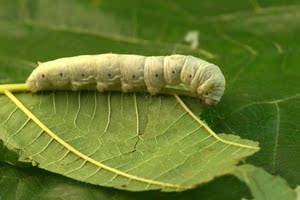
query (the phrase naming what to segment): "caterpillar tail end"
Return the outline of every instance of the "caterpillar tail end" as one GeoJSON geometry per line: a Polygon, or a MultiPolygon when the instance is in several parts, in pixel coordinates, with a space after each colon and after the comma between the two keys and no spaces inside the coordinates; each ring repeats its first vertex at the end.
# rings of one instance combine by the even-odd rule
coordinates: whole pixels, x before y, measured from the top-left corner
{"type": "Polygon", "coordinates": [[[35,79],[33,75],[34,74],[31,74],[26,81],[27,90],[32,92],[35,93],[38,91],[37,84],[35,79]]]}

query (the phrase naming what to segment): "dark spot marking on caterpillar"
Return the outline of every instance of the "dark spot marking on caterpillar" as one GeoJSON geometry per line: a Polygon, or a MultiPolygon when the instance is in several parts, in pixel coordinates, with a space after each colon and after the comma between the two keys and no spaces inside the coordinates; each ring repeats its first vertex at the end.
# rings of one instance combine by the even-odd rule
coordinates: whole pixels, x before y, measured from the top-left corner
{"type": "Polygon", "coordinates": [[[135,78],[135,75],[131,76],[134,78],[135,78]]]}
{"type": "Polygon", "coordinates": [[[82,78],[83,77],[86,75],[82,74],[82,78]]]}
{"type": "Polygon", "coordinates": [[[192,75],[189,75],[190,78],[192,78],[192,75]]]}
{"type": "Polygon", "coordinates": [[[156,77],[158,77],[158,74],[155,74],[156,77]]]}
{"type": "Polygon", "coordinates": [[[108,73],[108,76],[111,77],[111,75],[112,74],[108,73]]]}
{"type": "Polygon", "coordinates": [[[207,92],[204,94],[209,95],[209,93],[207,92]]]}
{"type": "Polygon", "coordinates": [[[63,73],[60,73],[61,78],[63,75],[63,73]]]}
{"type": "Polygon", "coordinates": [[[173,69],[172,73],[175,74],[175,71],[173,69]]]}
{"type": "Polygon", "coordinates": [[[41,78],[45,78],[45,75],[44,74],[40,75],[43,77],[41,78]]]}
{"type": "Polygon", "coordinates": [[[123,188],[126,188],[126,184],[124,184],[120,186],[123,188]]]}

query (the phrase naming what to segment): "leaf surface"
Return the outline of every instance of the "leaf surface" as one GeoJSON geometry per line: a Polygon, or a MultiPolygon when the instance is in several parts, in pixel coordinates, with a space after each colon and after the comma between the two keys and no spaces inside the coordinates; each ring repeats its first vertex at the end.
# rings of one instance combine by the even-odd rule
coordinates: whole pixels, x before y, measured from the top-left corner
{"type": "Polygon", "coordinates": [[[201,183],[206,182],[217,176],[225,174],[233,170],[236,163],[241,159],[252,154],[258,150],[257,143],[241,139],[232,135],[220,135],[225,142],[214,137],[207,129],[206,125],[199,124],[181,104],[180,98],[165,96],[152,97],[148,95],[114,93],[82,92],[60,92],[50,93],[46,92],[41,94],[18,94],[15,100],[9,95],[10,99],[1,95],[0,107],[1,111],[1,137],[5,145],[20,149],[33,163],[41,168],[89,183],[129,190],[143,190],[160,189],[169,191],[190,189],[201,183]]]}

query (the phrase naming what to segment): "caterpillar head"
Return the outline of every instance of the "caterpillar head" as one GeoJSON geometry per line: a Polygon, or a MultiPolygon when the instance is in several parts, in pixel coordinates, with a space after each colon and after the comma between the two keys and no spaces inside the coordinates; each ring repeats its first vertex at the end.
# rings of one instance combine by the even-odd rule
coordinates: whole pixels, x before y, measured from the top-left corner
{"type": "Polygon", "coordinates": [[[207,78],[197,89],[197,92],[202,101],[206,104],[211,106],[212,105],[216,105],[220,100],[224,92],[225,88],[225,78],[224,76],[218,67],[215,67],[206,72],[207,78]]]}

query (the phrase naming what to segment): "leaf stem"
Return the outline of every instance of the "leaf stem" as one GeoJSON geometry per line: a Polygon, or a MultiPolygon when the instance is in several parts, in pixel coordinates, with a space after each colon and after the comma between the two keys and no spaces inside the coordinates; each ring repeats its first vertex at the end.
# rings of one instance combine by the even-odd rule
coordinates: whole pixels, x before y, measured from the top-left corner
{"type": "MultiPolygon", "coordinates": [[[[197,95],[192,93],[188,88],[178,88],[171,86],[167,86],[163,88],[162,89],[159,93],[159,94],[172,95],[176,94],[182,96],[186,96],[197,97],[197,95]]],[[[0,94],[4,94],[5,89],[6,90],[9,91],[13,93],[20,92],[26,92],[30,91],[27,86],[26,83],[22,83],[18,84],[6,84],[0,85],[0,94]]],[[[143,89],[135,89],[131,92],[145,92],[145,90],[143,89]]],[[[112,91],[116,91],[120,92],[122,91],[121,88],[114,88],[116,89],[112,89],[112,91]]],[[[84,89],[87,90],[95,90],[92,88],[88,89],[84,89]]],[[[61,90],[68,90],[66,89],[58,89],[61,90]]],[[[47,89],[51,91],[53,89],[47,89]]]]}
{"type": "Polygon", "coordinates": [[[6,84],[0,85],[0,94],[4,94],[4,90],[5,92],[6,90],[12,92],[24,92],[28,91],[27,85],[24,83],[20,83],[22,84],[6,84]]]}

